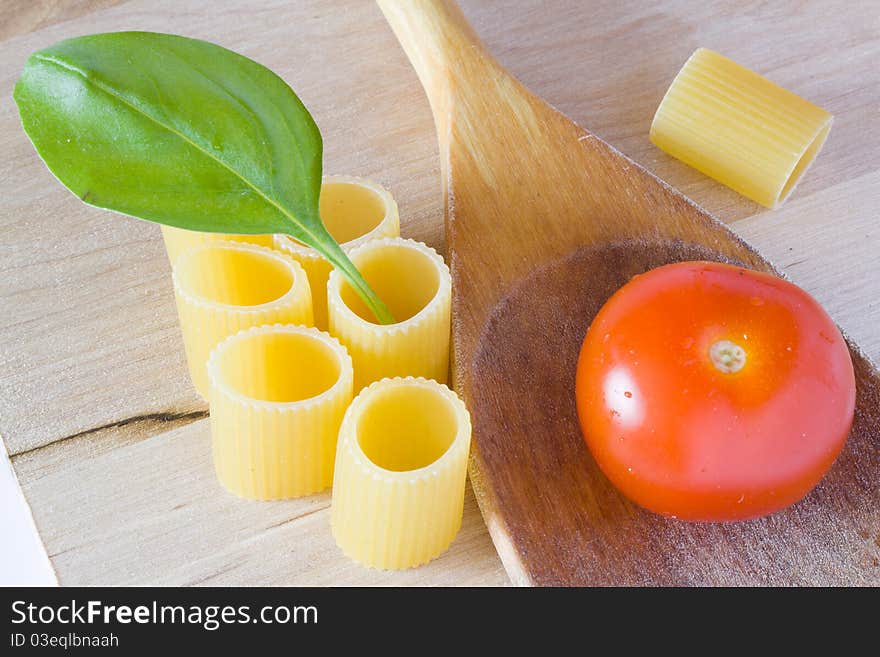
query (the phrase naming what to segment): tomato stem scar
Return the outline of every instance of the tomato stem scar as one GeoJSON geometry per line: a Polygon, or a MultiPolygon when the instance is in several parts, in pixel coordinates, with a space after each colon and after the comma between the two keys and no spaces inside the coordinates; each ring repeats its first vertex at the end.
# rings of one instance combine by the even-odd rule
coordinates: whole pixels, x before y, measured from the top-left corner
{"type": "Polygon", "coordinates": [[[746,352],[742,347],[731,341],[727,340],[719,340],[711,345],[709,351],[709,355],[713,365],[718,370],[723,373],[735,373],[739,371],[744,367],[746,360],[746,352]]]}

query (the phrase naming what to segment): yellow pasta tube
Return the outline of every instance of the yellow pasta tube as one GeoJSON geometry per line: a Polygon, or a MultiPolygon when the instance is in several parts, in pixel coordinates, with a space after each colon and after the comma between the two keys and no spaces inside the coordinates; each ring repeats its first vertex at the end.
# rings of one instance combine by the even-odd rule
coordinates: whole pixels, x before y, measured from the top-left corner
{"type": "Polygon", "coordinates": [[[382,380],[363,390],[347,410],[340,429],[333,486],[331,525],[335,540],[345,554],[362,564],[383,569],[404,569],[424,563],[436,557],[448,547],[460,528],[471,431],[469,415],[462,401],[446,386],[425,379],[408,377],[382,380]]]}
{"type": "MultiPolygon", "coordinates": [[[[374,238],[399,236],[399,217],[397,204],[391,194],[385,188],[369,180],[350,176],[324,176],[320,199],[320,214],[327,229],[346,252],[374,238]]],[[[300,262],[308,275],[312,291],[315,326],[323,330],[327,329],[326,285],[332,266],[314,250],[286,235],[275,235],[275,247],[300,262]]]]}
{"type": "Polygon", "coordinates": [[[162,225],[161,229],[167,255],[172,266],[180,254],[191,248],[213,242],[222,241],[232,241],[250,243],[273,248],[273,235],[238,235],[192,231],[174,227],[162,225]]]}
{"type": "Polygon", "coordinates": [[[399,376],[420,376],[445,383],[448,376],[451,302],[451,279],[448,267],[434,250],[421,243],[401,238],[385,238],[363,244],[350,252],[350,258],[379,297],[386,303],[397,323],[389,325],[377,324],[373,315],[354,290],[336,270],[331,273],[327,288],[330,333],[339,338],[352,355],[355,369],[355,391],[380,378],[399,376]]]}
{"type": "Polygon", "coordinates": [[[336,339],[314,328],[278,324],[251,328],[227,338],[212,352],[208,365],[210,384],[210,419],[214,465],[219,480],[230,491],[240,496],[253,499],[281,499],[311,494],[327,488],[332,481],[338,432],[345,411],[352,399],[352,364],[346,350],[336,339]]]}
{"type": "Polygon", "coordinates": [[[694,52],[673,81],[654,117],[650,132],[651,141],[664,151],[749,198],[769,208],[774,208],[786,199],[821,149],[834,119],[828,112],[713,51],[702,48],[694,52]]]}
{"type": "Polygon", "coordinates": [[[225,338],[245,328],[270,323],[312,324],[311,295],[306,274],[298,263],[281,253],[261,246],[235,242],[212,242],[184,252],[175,263],[172,274],[176,302],[191,378],[198,392],[208,399],[207,359],[212,349],[225,338]]]}

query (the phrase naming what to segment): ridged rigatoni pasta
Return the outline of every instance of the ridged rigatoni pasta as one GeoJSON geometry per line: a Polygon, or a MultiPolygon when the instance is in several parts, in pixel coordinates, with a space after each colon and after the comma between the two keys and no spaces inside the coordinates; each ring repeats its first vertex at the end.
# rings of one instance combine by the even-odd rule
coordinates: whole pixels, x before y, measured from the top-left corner
{"type": "Polygon", "coordinates": [[[374,381],[393,376],[419,376],[445,383],[448,374],[452,285],[449,269],[435,251],[422,243],[403,238],[384,238],[366,243],[351,251],[349,256],[366,280],[388,307],[397,322],[389,325],[378,324],[361,298],[336,270],[331,273],[327,287],[330,333],[337,337],[349,350],[355,366],[355,391],[374,381]]]}
{"type": "Polygon", "coordinates": [[[190,375],[198,392],[207,400],[209,389],[206,366],[211,350],[225,338],[245,328],[274,323],[312,324],[311,294],[306,274],[298,263],[282,253],[261,246],[235,242],[211,242],[188,250],[176,260],[172,273],[173,285],[190,375]]]}
{"type": "Polygon", "coordinates": [[[702,47],[690,57],[672,83],[656,112],[650,131],[651,141],[664,151],[749,198],[769,208],[774,208],[786,199],[820,150],[829,132],[833,118],[828,112],[727,58],[702,47]]]}
{"type": "Polygon", "coordinates": [[[210,384],[210,417],[214,465],[219,480],[230,491],[245,498],[266,500],[298,497],[323,490],[332,483],[337,439],[343,416],[352,399],[352,362],[343,346],[331,336],[314,328],[288,325],[256,326],[225,339],[212,353],[208,365],[210,384]]]}
{"type": "Polygon", "coordinates": [[[273,248],[273,235],[244,235],[202,232],[188,230],[170,226],[162,225],[161,230],[168,258],[172,266],[180,254],[191,248],[214,242],[232,241],[250,243],[273,248]]]}
{"type": "Polygon", "coordinates": [[[381,380],[364,389],[347,410],[340,429],[333,486],[331,525],[335,540],[344,553],[362,564],[381,569],[404,569],[424,563],[436,557],[448,547],[460,528],[471,434],[469,414],[460,399],[445,386],[432,381],[410,377],[381,380]]]}
{"type": "MultiPolygon", "coordinates": [[[[367,179],[349,176],[324,176],[320,199],[320,213],[323,221],[328,230],[346,252],[376,238],[399,236],[399,216],[397,204],[390,192],[380,185],[367,179]]],[[[318,252],[286,235],[275,235],[275,248],[291,256],[301,264],[308,275],[312,291],[315,326],[323,330],[328,328],[326,293],[326,286],[332,267],[318,252]]]]}

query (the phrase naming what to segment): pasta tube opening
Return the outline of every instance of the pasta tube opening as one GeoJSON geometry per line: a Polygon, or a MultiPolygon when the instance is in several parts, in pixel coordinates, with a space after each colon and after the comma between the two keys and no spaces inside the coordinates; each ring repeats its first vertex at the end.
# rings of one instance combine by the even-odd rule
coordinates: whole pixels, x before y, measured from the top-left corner
{"type": "MultiPolygon", "coordinates": [[[[397,204],[392,196],[386,189],[374,182],[360,178],[348,176],[326,176],[323,180],[320,201],[320,210],[322,219],[329,232],[340,244],[344,251],[348,252],[373,239],[385,237],[395,237],[399,235],[399,217],[397,204]]],[[[289,255],[302,264],[308,275],[312,291],[315,326],[323,330],[328,327],[326,296],[326,285],[332,266],[315,251],[287,235],[275,235],[275,248],[289,255]]]]}
{"type": "Polygon", "coordinates": [[[233,341],[220,355],[215,365],[217,384],[228,386],[229,390],[247,398],[284,403],[301,401],[316,397],[329,389],[334,383],[338,382],[342,365],[340,356],[333,346],[306,333],[273,331],[256,334],[250,338],[233,341]]]}
{"type": "Polygon", "coordinates": [[[218,304],[237,306],[258,306],[283,297],[293,286],[295,274],[293,267],[279,258],[268,257],[263,252],[231,248],[203,248],[195,251],[180,263],[177,272],[179,280],[185,284],[185,289],[194,296],[218,304]]]}
{"type": "MultiPolygon", "coordinates": [[[[358,254],[357,267],[365,279],[387,306],[398,323],[409,320],[423,310],[436,297],[440,287],[440,270],[430,254],[414,248],[402,242],[386,242],[382,248],[370,249],[358,254]]],[[[375,317],[358,294],[345,280],[339,285],[339,294],[343,303],[362,320],[376,324],[375,317]]]]}
{"type": "Polygon", "coordinates": [[[456,438],[458,427],[458,420],[451,401],[430,388],[416,386],[389,387],[375,394],[372,402],[363,409],[357,427],[357,438],[364,455],[378,467],[392,471],[410,471],[426,467],[437,460],[445,453],[456,438]]]}
{"type": "Polygon", "coordinates": [[[323,181],[319,205],[320,215],[324,224],[334,239],[341,244],[350,242],[370,233],[379,226],[391,209],[391,203],[384,190],[372,184],[366,184],[361,180],[352,180],[341,177],[328,177],[323,181]]]}
{"type": "Polygon", "coordinates": [[[797,162],[785,183],[776,201],[777,205],[785,201],[791,193],[796,185],[818,154],[825,142],[831,127],[832,122],[830,119],[809,144],[804,153],[797,162]]]}

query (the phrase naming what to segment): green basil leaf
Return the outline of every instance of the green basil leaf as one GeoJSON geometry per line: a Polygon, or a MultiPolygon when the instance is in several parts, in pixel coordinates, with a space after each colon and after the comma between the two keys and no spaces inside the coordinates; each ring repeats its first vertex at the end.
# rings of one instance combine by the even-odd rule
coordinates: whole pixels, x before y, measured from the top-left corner
{"type": "Polygon", "coordinates": [[[13,92],[25,131],[48,168],[64,185],[86,203],[147,220],[191,230],[243,234],[286,233],[320,252],[349,279],[381,322],[393,321],[386,307],[372,291],[321,222],[318,206],[322,168],[322,140],[316,124],[300,100],[284,81],[264,66],[215,44],[179,36],[144,32],[120,32],[85,36],[63,41],[31,54],[13,92]]]}

